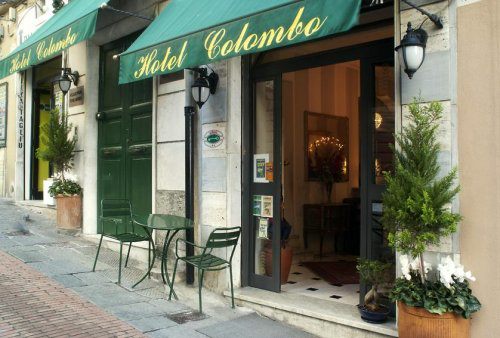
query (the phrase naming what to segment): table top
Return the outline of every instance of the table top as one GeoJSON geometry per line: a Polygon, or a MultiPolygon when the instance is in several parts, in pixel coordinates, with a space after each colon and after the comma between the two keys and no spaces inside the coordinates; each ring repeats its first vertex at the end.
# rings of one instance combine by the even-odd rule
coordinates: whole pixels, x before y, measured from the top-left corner
{"type": "Polygon", "coordinates": [[[157,230],[174,230],[193,229],[194,225],[193,221],[183,217],[179,216],[164,214],[134,214],[133,217],[134,221],[139,224],[146,227],[157,230]]]}

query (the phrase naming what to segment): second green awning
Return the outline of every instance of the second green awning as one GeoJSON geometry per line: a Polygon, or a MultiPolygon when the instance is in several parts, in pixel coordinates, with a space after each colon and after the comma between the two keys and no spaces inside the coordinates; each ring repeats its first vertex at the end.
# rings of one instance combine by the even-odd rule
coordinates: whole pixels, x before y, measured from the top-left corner
{"type": "Polygon", "coordinates": [[[358,22],[361,0],[254,0],[250,1],[232,0],[171,0],[165,9],[145,31],[120,58],[120,83],[132,82],[156,75],[169,73],[190,67],[206,64],[219,60],[294,44],[349,30],[358,22]]]}
{"type": "Polygon", "coordinates": [[[63,50],[84,40],[90,37],[94,34],[98,12],[101,5],[109,0],[72,0],[41,26],[38,30],[6,57],[0,61],[0,78],[2,78],[40,63],[57,55],[63,50]]]}

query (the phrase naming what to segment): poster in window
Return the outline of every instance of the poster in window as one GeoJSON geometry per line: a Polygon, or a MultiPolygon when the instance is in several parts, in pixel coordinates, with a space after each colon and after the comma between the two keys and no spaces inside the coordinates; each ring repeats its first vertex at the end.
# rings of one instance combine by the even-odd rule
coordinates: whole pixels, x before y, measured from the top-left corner
{"type": "Polygon", "coordinates": [[[262,217],[272,218],[273,216],[273,196],[262,196],[262,206],[261,213],[262,217]]]}
{"type": "Polygon", "coordinates": [[[8,85],[5,81],[5,83],[0,84],[0,147],[5,147],[6,145],[7,129],[7,101],[8,85]]]}
{"type": "Polygon", "coordinates": [[[256,216],[261,216],[262,204],[262,196],[258,195],[254,195],[253,198],[253,215],[256,216]]]}
{"type": "Polygon", "coordinates": [[[269,222],[267,218],[259,218],[259,225],[258,238],[263,239],[268,239],[268,226],[269,222]]]}
{"type": "Polygon", "coordinates": [[[266,179],[266,163],[269,163],[269,154],[255,154],[254,157],[254,183],[266,183],[270,182],[266,179]]]}

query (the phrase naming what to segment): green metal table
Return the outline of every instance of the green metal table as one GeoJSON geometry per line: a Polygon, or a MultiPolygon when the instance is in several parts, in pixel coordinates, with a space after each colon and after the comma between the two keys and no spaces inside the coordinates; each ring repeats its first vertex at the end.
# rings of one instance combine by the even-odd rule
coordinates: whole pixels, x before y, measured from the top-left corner
{"type": "MultiPolygon", "coordinates": [[[[161,272],[163,283],[168,285],[171,290],[173,287],[168,274],[167,264],[168,254],[168,249],[173,239],[178,232],[182,230],[189,230],[194,228],[194,223],[189,219],[179,216],[164,214],[134,214],[132,215],[134,222],[143,227],[148,233],[152,233],[152,230],[157,230],[166,231],[161,258],[161,272]]],[[[143,281],[150,273],[155,261],[155,254],[153,254],[153,259],[146,273],[137,283],[133,285],[133,288],[143,281]]],[[[178,298],[173,290],[173,295],[177,300],[178,298]]],[[[153,249],[154,247],[154,241],[153,243],[153,249]]]]}

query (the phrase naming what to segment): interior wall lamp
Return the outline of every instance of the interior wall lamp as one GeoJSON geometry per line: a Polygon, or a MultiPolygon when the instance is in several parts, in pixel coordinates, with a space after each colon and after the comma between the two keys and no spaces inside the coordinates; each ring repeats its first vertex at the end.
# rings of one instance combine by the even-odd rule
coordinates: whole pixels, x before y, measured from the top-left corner
{"type": "Polygon", "coordinates": [[[412,79],[414,74],[422,65],[425,59],[425,52],[428,35],[426,31],[422,27],[423,23],[428,19],[432,21],[438,29],[443,29],[443,24],[441,18],[437,14],[432,14],[407,0],[401,0],[427,17],[417,29],[413,28],[411,22],[408,23],[407,31],[400,44],[395,50],[398,52],[400,63],[408,77],[412,79]]]}
{"type": "Polygon", "coordinates": [[[63,93],[65,96],[71,87],[71,83],[72,83],[76,86],[78,85],[79,77],[79,73],[76,71],[72,72],[70,68],[64,68],[63,67],[61,76],[56,80],[60,89],[63,93]]]}
{"type": "Polygon", "coordinates": [[[194,82],[191,89],[194,100],[200,109],[204,105],[210,96],[216,93],[217,88],[219,80],[218,74],[213,71],[208,75],[208,68],[191,68],[191,70],[197,72],[199,76],[194,82]]]}

